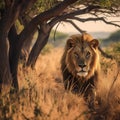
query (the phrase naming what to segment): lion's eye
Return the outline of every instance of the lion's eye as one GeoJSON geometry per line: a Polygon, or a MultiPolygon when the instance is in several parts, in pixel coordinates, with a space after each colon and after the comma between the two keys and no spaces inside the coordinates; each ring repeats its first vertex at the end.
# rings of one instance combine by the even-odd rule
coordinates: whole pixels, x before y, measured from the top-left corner
{"type": "Polygon", "coordinates": [[[90,52],[88,51],[86,55],[86,58],[89,58],[90,56],[90,52]]]}
{"type": "Polygon", "coordinates": [[[75,57],[78,58],[79,58],[79,55],[76,53],[74,53],[75,57]]]}

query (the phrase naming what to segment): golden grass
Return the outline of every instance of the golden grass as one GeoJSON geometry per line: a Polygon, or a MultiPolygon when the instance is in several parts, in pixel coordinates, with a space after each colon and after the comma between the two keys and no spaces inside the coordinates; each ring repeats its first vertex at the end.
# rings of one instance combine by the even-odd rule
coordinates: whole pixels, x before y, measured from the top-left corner
{"type": "Polygon", "coordinates": [[[102,70],[100,80],[97,86],[96,91],[97,97],[96,95],[96,100],[94,104],[95,105],[90,108],[88,107],[88,103],[84,100],[82,96],[75,95],[70,92],[64,90],[64,89],[61,72],[60,69],[60,61],[63,49],[54,48],[50,53],[44,55],[40,55],[36,64],[35,69],[36,70],[32,70],[29,68],[22,68],[22,64],[19,65],[19,78],[20,92],[16,95],[12,95],[14,96],[10,97],[6,95],[5,98],[0,99],[0,110],[1,108],[0,115],[0,120],[120,120],[120,73],[116,78],[117,70],[117,66],[115,62],[102,58],[102,70]],[[1,105],[1,101],[2,99],[2,103],[1,105]]]}
{"type": "Polygon", "coordinates": [[[19,112],[19,120],[24,119],[43,120],[86,120],[89,115],[88,110],[88,108],[82,96],[81,97],[73,94],[70,92],[66,92],[63,85],[61,72],[60,69],[60,61],[62,53],[62,49],[54,48],[49,54],[41,55],[40,55],[35,67],[35,70],[31,70],[30,68],[24,68],[24,70],[20,64],[19,71],[19,79],[20,89],[26,88],[28,92],[25,92],[26,96],[24,99],[23,97],[25,104],[23,108],[25,109],[19,112]]]}
{"type": "Polygon", "coordinates": [[[101,73],[100,79],[97,86],[96,91],[97,96],[96,97],[98,104],[95,105],[94,110],[95,114],[92,113],[91,117],[92,115],[92,120],[119,120],[120,118],[120,71],[119,67],[115,61],[106,59],[104,58],[102,58],[101,61],[102,62],[101,65],[102,68],[101,73]]]}

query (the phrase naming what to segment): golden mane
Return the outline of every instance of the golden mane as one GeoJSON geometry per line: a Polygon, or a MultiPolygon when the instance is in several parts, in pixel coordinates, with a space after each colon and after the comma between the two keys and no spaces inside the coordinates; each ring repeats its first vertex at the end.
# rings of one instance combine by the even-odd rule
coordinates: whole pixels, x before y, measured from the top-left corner
{"type": "MultiPolygon", "coordinates": [[[[99,42],[90,35],[86,33],[81,34],[83,35],[79,34],[78,34],[70,36],[66,43],[65,49],[63,55],[61,62],[61,68],[63,76],[64,86],[65,84],[65,89],[70,89],[71,85],[73,91],[81,91],[79,90],[74,90],[77,89],[81,89],[81,86],[83,86],[82,90],[83,89],[87,89],[86,88],[88,84],[92,84],[94,87],[94,83],[98,80],[98,75],[100,66],[99,57],[98,48],[99,42]]],[[[89,91],[88,89],[87,91],[89,91]]],[[[88,94],[87,92],[86,94],[88,94]]]]}

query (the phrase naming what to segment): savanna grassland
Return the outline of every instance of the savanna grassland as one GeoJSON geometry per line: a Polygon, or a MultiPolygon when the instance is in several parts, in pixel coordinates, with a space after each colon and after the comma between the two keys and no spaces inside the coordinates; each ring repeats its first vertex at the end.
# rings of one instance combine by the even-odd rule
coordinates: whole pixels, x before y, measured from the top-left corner
{"type": "Polygon", "coordinates": [[[64,89],[61,72],[60,69],[60,60],[62,55],[63,49],[61,48],[53,48],[48,51],[40,55],[34,70],[32,70],[29,68],[23,68],[22,60],[19,64],[19,78],[20,92],[16,95],[12,94],[12,91],[6,95],[3,96],[0,100],[0,120],[120,120],[120,74],[118,68],[119,68],[115,61],[101,57],[101,73],[99,82],[96,89],[96,101],[94,101],[94,105],[90,107],[88,107],[90,103],[85,101],[82,96],[73,94],[70,92],[64,90],[64,89]]]}

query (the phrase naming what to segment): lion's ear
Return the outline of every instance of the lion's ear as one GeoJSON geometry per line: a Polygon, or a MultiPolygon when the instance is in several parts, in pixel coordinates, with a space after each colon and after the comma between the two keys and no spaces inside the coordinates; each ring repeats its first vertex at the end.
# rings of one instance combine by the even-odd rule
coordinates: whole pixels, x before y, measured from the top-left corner
{"type": "Polygon", "coordinates": [[[68,49],[71,48],[75,46],[75,44],[74,40],[70,38],[70,39],[67,40],[67,47],[68,49]]]}
{"type": "Polygon", "coordinates": [[[94,40],[90,41],[90,45],[96,49],[99,45],[99,41],[96,39],[92,39],[94,40]]]}

